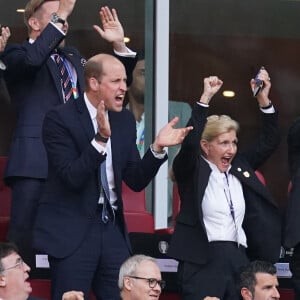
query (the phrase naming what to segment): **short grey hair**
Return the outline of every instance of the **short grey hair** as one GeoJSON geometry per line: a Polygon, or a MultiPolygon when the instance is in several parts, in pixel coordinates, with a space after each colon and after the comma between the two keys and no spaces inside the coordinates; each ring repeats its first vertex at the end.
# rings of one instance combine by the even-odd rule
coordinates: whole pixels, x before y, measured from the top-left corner
{"type": "Polygon", "coordinates": [[[152,257],[141,254],[137,254],[135,255],[130,257],[122,264],[120,268],[119,275],[118,285],[120,290],[122,291],[124,287],[124,277],[129,276],[136,276],[136,271],[139,265],[144,261],[150,261],[156,264],[156,260],[152,257]]]}

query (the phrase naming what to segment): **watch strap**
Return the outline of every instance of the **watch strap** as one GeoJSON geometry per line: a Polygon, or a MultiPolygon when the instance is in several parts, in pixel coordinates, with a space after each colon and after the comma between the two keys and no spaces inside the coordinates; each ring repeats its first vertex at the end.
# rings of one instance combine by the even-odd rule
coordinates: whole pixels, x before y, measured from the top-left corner
{"type": "Polygon", "coordinates": [[[106,137],[101,136],[99,132],[97,132],[95,136],[95,140],[98,141],[105,143],[107,143],[109,138],[104,138],[106,137]]]}

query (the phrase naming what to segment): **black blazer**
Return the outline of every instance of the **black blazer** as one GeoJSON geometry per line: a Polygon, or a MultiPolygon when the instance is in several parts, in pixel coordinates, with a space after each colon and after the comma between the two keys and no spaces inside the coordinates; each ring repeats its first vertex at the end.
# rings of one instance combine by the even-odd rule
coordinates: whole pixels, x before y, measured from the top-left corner
{"type": "MultiPolygon", "coordinates": [[[[74,251],[83,240],[91,224],[90,219],[95,217],[99,196],[99,167],[105,157],[92,146],[91,142],[95,135],[94,129],[83,96],[76,100],[67,103],[52,110],[46,115],[43,127],[43,139],[47,153],[49,164],[49,174],[44,193],[39,203],[34,232],[34,246],[45,253],[58,258],[64,258],[74,251]]],[[[123,214],[122,187],[122,180],[135,191],[139,191],[146,187],[157,172],[162,163],[168,158],[160,159],[155,158],[149,149],[141,160],[136,145],[136,123],[132,113],[123,108],[122,112],[109,112],[109,119],[112,133],[111,140],[112,158],[118,210],[115,216],[119,219],[129,250],[130,246],[123,214]]]]}
{"type": "MultiPolygon", "coordinates": [[[[209,244],[203,220],[202,201],[211,171],[210,167],[200,154],[200,142],[201,134],[205,125],[208,109],[196,104],[189,122],[194,128],[186,137],[178,154],[174,159],[173,168],[181,199],[181,208],[177,218],[174,232],[168,252],[168,255],[178,260],[201,264],[205,263],[210,257],[209,244]]],[[[246,204],[246,210],[243,225],[247,238],[248,247],[247,251],[250,259],[258,258],[276,262],[280,254],[281,236],[281,230],[280,217],[277,206],[267,188],[257,178],[254,171],[271,155],[279,143],[280,139],[277,121],[277,113],[272,114],[262,114],[263,130],[256,144],[251,146],[248,151],[243,154],[237,153],[232,163],[231,173],[241,181],[246,204]]]]}

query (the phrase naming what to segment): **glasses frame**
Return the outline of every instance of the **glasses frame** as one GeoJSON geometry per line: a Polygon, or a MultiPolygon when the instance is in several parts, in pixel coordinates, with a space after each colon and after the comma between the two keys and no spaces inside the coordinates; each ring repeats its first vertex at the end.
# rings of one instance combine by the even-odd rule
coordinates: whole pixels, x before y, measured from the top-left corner
{"type": "Polygon", "coordinates": [[[136,279],[140,279],[148,281],[149,287],[151,288],[155,288],[157,284],[160,286],[161,290],[163,290],[164,289],[166,285],[166,281],[164,280],[158,280],[154,278],[148,278],[136,276],[127,275],[127,277],[136,279]]]}
{"type": "Polygon", "coordinates": [[[15,265],[5,268],[0,270],[0,272],[3,272],[11,269],[18,268],[20,269],[24,267],[23,266],[24,262],[22,258],[18,258],[18,260],[15,265]]]}

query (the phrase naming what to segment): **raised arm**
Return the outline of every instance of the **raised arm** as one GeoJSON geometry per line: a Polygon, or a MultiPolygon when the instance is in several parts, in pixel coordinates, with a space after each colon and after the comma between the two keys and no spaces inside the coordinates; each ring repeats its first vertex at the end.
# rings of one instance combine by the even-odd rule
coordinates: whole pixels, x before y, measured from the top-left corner
{"type": "Polygon", "coordinates": [[[0,45],[0,53],[3,52],[9,38],[11,34],[10,31],[9,27],[3,27],[1,28],[0,45]]]}
{"type": "Polygon", "coordinates": [[[123,27],[118,18],[117,11],[114,9],[109,10],[109,7],[105,6],[100,8],[99,14],[103,29],[100,26],[96,25],[93,26],[95,30],[99,33],[101,37],[110,43],[112,43],[114,50],[121,53],[125,53],[129,51],[128,50],[125,44],[124,39],[124,32],[123,27]]]}

